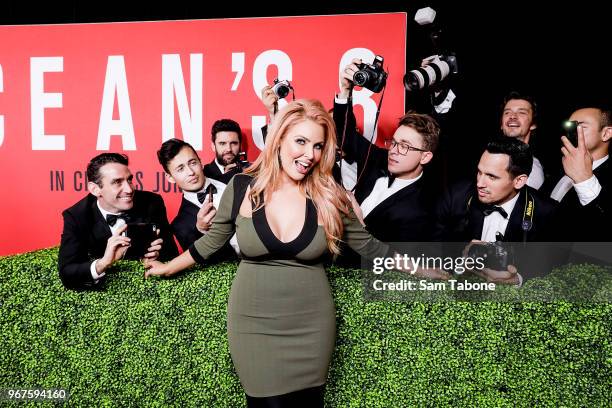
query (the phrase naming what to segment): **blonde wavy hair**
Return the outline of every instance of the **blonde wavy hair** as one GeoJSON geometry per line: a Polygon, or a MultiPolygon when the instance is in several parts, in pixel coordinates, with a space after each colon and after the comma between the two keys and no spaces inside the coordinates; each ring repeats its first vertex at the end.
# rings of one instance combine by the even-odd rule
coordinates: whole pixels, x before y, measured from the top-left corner
{"type": "Polygon", "coordinates": [[[324,133],[324,144],[320,160],[299,183],[300,190],[314,203],[318,215],[322,221],[326,237],[328,249],[336,255],[340,252],[339,242],[343,234],[342,214],[348,214],[351,205],[345,192],[335,181],[332,174],[336,153],[336,135],[334,122],[322,103],[316,100],[310,100],[301,99],[292,102],[278,112],[269,129],[264,150],[255,161],[244,173],[254,176],[255,182],[251,189],[249,197],[255,204],[254,212],[263,207],[268,198],[270,193],[278,188],[281,180],[282,167],[279,158],[281,142],[292,127],[301,122],[309,120],[323,127],[324,133]],[[263,191],[265,202],[260,202],[260,195],[263,191]]]}

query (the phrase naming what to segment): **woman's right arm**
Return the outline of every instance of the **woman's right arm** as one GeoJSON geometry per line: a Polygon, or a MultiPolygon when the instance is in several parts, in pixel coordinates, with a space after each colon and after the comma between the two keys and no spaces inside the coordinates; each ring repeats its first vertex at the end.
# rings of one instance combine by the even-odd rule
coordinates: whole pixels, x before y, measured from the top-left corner
{"type": "Polygon", "coordinates": [[[185,251],[180,255],[168,262],[164,263],[157,261],[151,261],[145,260],[144,264],[146,269],[144,276],[146,280],[150,276],[160,276],[169,277],[183,270],[192,266],[196,263],[189,251],[185,251]]]}

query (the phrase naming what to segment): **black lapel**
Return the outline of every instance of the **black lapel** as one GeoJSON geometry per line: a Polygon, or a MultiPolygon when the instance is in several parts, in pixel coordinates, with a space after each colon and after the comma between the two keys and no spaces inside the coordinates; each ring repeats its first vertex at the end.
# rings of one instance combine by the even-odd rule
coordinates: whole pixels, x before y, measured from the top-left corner
{"type": "Polygon", "coordinates": [[[408,197],[417,194],[420,190],[422,178],[396,192],[384,200],[372,210],[364,220],[365,223],[368,224],[368,218],[372,217],[374,219],[382,214],[390,212],[392,206],[397,206],[394,211],[403,213],[412,211],[411,210],[410,206],[414,204],[414,201],[409,201],[408,197]]]}
{"type": "Polygon", "coordinates": [[[91,216],[91,235],[92,243],[99,243],[105,247],[106,245],[106,241],[112,236],[111,231],[106,221],[103,217],[97,205],[97,199],[94,199],[90,205],[89,209],[91,216]]]}
{"type": "Polygon", "coordinates": [[[509,216],[509,219],[504,236],[504,241],[508,242],[512,241],[519,242],[523,241],[522,232],[523,234],[522,224],[526,201],[527,193],[527,187],[523,187],[519,192],[519,196],[511,213],[509,216]]]}

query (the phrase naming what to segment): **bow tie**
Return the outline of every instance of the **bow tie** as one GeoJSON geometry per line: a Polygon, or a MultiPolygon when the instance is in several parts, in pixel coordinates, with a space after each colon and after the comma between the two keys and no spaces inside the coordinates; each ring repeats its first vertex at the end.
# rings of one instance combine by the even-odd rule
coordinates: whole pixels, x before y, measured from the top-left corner
{"type": "Polygon", "coordinates": [[[389,173],[388,176],[388,188],[390,188],[395,180],[396,178],[397,177],[389,173]]]}
{"type": "Polygon", "coordinates": [[[126,223],[130,220],[128,219],[130,218],[128,214],[116,214],[118,215],[112,214],[107,214],[106,216],[106,220],[109,226],[114,226],[119,218],[123,218],[126,223]]]}
{"type": "Polygon", "coordinates": [[[198,192],[197,195],[198,201],[203,204],[206,199],[210,191],[213,195],[217,193],[217,189],[213,184],[209,184],[204,191],[198,192]]]}
{"type": "Polygon", "coordinates": [[[506,211],[500,206],[488,205],[490,206],[485,207],[483,210],[484,215],[487,216],[493,213],[494,212],[499,212],[504,219],[508,218],[508,215],[506,211]]]}

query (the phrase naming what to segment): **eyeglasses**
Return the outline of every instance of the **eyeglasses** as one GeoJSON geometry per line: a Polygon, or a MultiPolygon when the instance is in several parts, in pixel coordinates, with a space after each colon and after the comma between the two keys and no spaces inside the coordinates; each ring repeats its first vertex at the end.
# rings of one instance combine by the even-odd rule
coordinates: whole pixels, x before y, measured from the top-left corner
{"type": "Polygon", "coordinates": [[[427,152],[428,150],[418,148],[402,142],[398,142],[393,139],[387,139],[384,141],[385,147],[389,150],[391,150],[397,146],[398,148],[398,153],[402,155],[405,155],[410,151],[427,152]]]}

